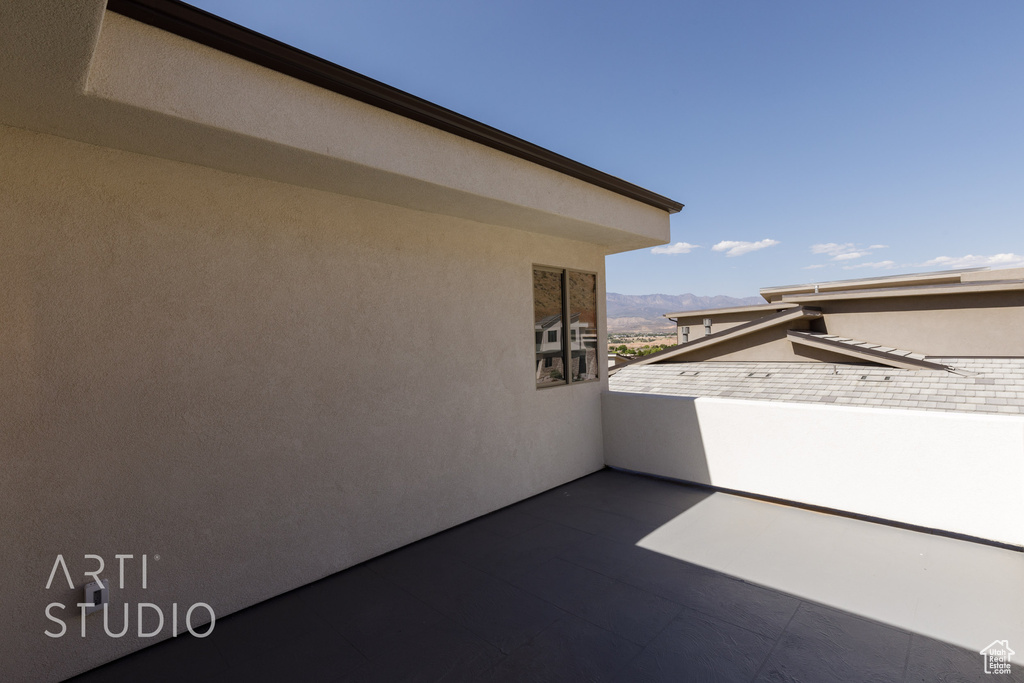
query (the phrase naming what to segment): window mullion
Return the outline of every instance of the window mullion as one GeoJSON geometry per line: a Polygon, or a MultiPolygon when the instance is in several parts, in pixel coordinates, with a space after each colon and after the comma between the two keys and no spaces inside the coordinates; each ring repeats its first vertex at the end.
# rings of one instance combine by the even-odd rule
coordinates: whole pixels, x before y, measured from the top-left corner
{"type": "Polygon", "coordinates": [[[563,364],[566,383],[570,385],[573,381],[572,376],[572,362],[571,333],[572,325],[570,307],[570,291],[569,293],[570,281],[569,270],[565,268],[562,272],[562,344],[563,364]]]}

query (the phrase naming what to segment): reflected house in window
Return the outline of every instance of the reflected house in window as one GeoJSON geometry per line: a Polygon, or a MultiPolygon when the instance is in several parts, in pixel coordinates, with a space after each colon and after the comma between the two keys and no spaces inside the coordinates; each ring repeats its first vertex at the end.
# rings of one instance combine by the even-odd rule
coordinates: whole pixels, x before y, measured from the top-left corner
{"type": "Polygon", "coordinates": [[[597,315],[597,274],[539,266],[534,267],[534,338],[537,387],[542,387],[595,380],[599,379],[597,356],[598,338],[597,315]],[[567,311],[570,323],[566,332],[564,322],[567,311]],[[569,374],[564,370],[568,364],[569,374]]]}
{"type": "MultiPolygon", "coordinates": [[[[563,324],[561,313],[544,318],[536,323],[536,333],[537,381],[539,385],[554,382],[560,382],[564,379],[563,324]]],[[[575,341],[579,333],[579,314],[572,316],[570,327],[571,341],[575,341]]]]}

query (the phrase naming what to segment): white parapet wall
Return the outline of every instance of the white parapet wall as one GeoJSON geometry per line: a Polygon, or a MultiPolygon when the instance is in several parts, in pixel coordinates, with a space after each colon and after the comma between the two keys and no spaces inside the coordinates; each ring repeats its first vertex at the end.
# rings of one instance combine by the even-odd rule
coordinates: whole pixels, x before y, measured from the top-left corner
{"type": "Polygon", "coordinates": [[[694,398],[611,392],[603,396],[605,461],[609,466],[987,539],[1024,547],[1024,417],[815,405],[711,398],[694,398]]]}

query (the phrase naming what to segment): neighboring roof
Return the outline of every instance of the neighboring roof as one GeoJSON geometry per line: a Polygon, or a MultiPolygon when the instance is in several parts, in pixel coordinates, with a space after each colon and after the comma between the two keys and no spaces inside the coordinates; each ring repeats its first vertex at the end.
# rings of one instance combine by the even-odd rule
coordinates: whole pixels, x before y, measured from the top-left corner
{"type": "Polygon", "coordinates": [[[799,304],[791,303],[776,303],[772,304],[763,304],[747,306],[730,307],[711,309],[702,309],[662,314],[668,318],[680,318],[701,317],[739,313],[757,312],[762,311],[766,312],[779,310],[796,307],[799,304]]]}
{"type": "Polygon", "coordinates": [[[786,302],[800,304],[856,299],[872,299],[904,297],[951,295],[1007,291],[1024,291],[1024,279],[1001,281],[997,280],[979,281],[974,282],[929,284],[917,286],[897,287],[875,289],[851,290],[818,293],[785,295],[781,298],[786,302]]]}
{"type": "Polygon", "coordinates": [[[662,351],[657,352],[632,361],[628,366],[656,363],[680,356],[698,349],[703,349],[716,344],[744,336],[758,331],[798,320],[820,318],[822,314],[819,310],[811,308],[797,307],[782,310],[774,314],[763,317],[747,323],[740,324],[720,332],[707,335],[693,341],[670,347],[662,351]]]}
{"type": "Polygon", "coordinates": [[[930,362],[956,367],[957,373],[940,370],[907,370],[846,364],[761,362],[751,363],[712,361],[623,367],[608,380],[611,391],[677,396],[711,397],[886,408],[1015,415],[1024,414],[1024,358],[985,358],[929,357],[930,362]]]}
{"type": "Polygon", "coordinates": [[[683,204],[590,167],[413,95],[176,0],[108,0],[107,9],[144,23],[292,77],[526,160],[671,213],[681,211],[683,204]]]}
{"type": "Polygon", "coordinates": [[[919,369],[948,370],[946,366],[927,360],[925,355],[848,338],[818,332],[790,330],[786,334],[791,343],[822,349],[850,357],[852,362],[860,361],[876,363],[896,368],[911,370],[919,369]]]}
{"type": "Polygon", "coordinates": [[[802,304],[836,300],[951,294],[998,291],[1010,291],[1024,289],[1024,269],[1018,268],[992,270],[986,267],[845,280],[762,288],[759,293],[770,303],[758,305],[684,311],[662,314],[667,318],[698,318],[735,314],[765,312],[795,307],[802,304]]]}

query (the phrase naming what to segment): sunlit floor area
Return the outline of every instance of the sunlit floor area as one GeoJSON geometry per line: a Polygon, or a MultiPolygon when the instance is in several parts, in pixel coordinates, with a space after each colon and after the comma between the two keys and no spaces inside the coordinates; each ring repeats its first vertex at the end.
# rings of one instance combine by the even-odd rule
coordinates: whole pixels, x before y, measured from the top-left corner
{"type": "MultiPolygon", "coordinates": [[[[75,681],[622,681],[991,681],[979,651],[996,639],[1024,653],[1024,553],[767,503],[634,475],[605,470],[222,619],[207,638],[176,637],[79,677],[75,681]]],[[[1024,682],[1024,667],[1013,661],[1012,674],[996,680],[1024,682]]]]}

